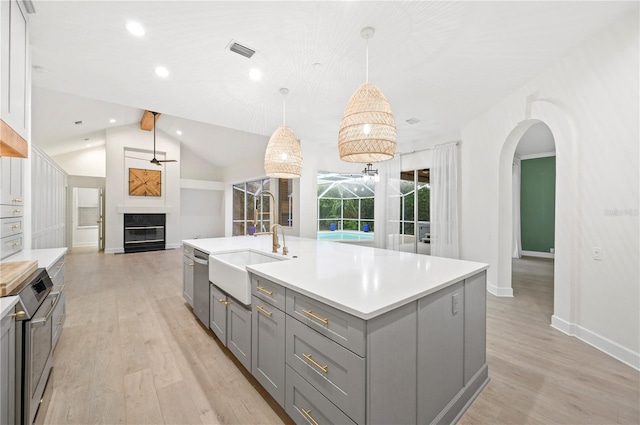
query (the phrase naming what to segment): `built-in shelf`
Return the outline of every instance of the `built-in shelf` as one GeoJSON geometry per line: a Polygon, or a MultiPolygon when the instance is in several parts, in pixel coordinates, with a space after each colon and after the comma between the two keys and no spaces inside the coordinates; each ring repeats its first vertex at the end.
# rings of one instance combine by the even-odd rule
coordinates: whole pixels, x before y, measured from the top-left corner
{"type": "Polygon", "coordinates": [[[117,213],[122,214],[169,214],[172,210],[172,206],[138,206],[122,205],[118,205],[116,209],[117,213]]]}

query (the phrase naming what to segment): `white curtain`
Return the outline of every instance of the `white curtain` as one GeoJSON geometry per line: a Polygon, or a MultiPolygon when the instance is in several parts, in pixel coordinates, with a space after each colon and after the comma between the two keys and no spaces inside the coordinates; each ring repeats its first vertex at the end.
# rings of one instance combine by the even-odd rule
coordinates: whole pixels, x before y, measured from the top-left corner
{"type": "Polygon", "coordinates": [[[459,258],[458,215],[458,171],[459,167],[458,154],[458,142],[434,147],[433,164],[431,171],[431,255],[436,256],[454,258],[459,258]]]}
{"type": "Polygon", "coordinates": [[[512,180],[513,187],[512,194],[512,223],[513,227],[512,232],[512,258],[520,258],[522,251],[521,237],[520,204],[520,172],[518,164],[513,163],[512,180]]]}
{"type": "Polygon", "coordinates": [[[400,213],[400,176],[401,166],[399,157],[394,157],[396,158],[377,164],[380,178],[375,185],[374,226],[374,240],[376,248],[381,248],[393,250],[398,250],[400,237],[399,233],[400,213]]]}

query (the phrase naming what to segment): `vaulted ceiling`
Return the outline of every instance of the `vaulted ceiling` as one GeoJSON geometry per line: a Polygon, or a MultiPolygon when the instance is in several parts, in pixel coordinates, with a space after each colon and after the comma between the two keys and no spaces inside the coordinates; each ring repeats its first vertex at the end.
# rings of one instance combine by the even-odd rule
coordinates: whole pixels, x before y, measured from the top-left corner
{"type": "Polygon", "coordinates": [[[162,112],[157,128],[172,134],[180,128],[183,136],[174,136],[212,163],[223,166],[233,162],[240,151],[265,149],[266,139],[282,122],[283,101],[278,89],[288,87],[286,122],[302,141],[335,147],[341,116],[351,95],[365,79],[365,41],[360,36],[361,28],[372,25],[377,32],[369,42],[369,79],[382,90],[392,105],[398,130],[398,151],[406,151],[459,137],[460,127],[524,84],[578,46],[627,13],[638,13],[638,2],[553,2],[309,1],[289,2],[255,1],[35,1],[36,13],[30,16],[33,75],[33,142],[54,153],[85,147],[80,141],[90,135],[99,138],[105,127],[139,122],[143,109],[162,112]],[[251,60],[238,55],[227,48],[232,39],[257,51],[251,60]],[[143,37],[132,36],[124,26],[130,19],[140,22],[147,31],[143,37]],[[163,79],[153,72],[158,64],[168,68],[170,75],[163,79]],[[248,74],[253,67],[262,71],[261,81],[252,81],[248,74]],[[420,122],[412,125],[406,122],[413,117],[420,122]],[[217,157],[209,155],[215,146],[217,157]]]}

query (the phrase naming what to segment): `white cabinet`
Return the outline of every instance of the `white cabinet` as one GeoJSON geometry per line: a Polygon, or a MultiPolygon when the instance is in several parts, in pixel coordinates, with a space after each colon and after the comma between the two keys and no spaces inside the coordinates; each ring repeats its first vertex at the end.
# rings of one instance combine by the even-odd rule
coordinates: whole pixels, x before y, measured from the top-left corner
{"type": "Polygon", "coordinates": [[[210,284],[210,328],[219,339],[234,355],[247,370],[251,373],[251,310],[238,302],[220,290],[217,286],[210,284]]]}
{"type": "Polygon", "coordinates": [[[24,159],[12,157],[0,157],[0,204],[7,205],[24,205],[23,190],[23,171],[24,159]]]}
{"type": "Polygon", "coordinates": [[[0,424],[13,424],[15,420],[15,319],[11,314],[7,314],[6,316],[0,319],[0,424]]]}
{"type": "Polygon", "coordinates": [[[31,164],[31,211],[32,215],[31,224],[31,249],[38,249],[56,248],[66,246],[66,209],[67,201],[66,197],[67,173],[61,168],[43,152],[34,145],[32,145],[30,164],[31,164]]]}
{"type": "Polygon", "coordinates": [[[1,1],[0,17],[1,21],[0,30],[1,57],[0,66],[0,84],[1,100],[0,105],[1,119],[27,142],[30,114],[30,63],[27,13],[22,2],[15,0],[1,1]]]}

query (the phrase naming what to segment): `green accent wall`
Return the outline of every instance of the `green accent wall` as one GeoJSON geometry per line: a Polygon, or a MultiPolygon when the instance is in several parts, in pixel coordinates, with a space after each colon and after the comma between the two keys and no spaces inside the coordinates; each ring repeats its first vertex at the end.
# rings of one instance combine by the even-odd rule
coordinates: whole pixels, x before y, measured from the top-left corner
{"type": "Polygon", "coordinates": [[[521,197],[520,201],[521,213],[521,227],[522,249],[526,251],[532,251],[549,253],[551,248],[554,248],[555,218],[555,198],[556,158],[554,156],[521,161],[521,197]]]}

